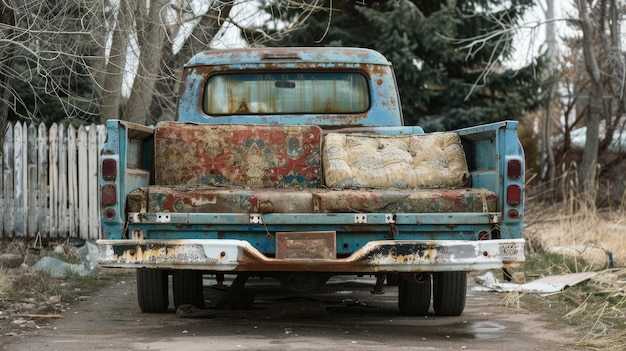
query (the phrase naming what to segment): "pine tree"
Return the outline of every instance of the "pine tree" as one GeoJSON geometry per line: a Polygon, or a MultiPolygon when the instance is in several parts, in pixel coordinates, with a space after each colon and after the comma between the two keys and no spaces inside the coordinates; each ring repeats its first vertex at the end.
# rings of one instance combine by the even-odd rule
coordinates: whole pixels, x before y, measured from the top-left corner
{"type": "Polygon", "coordinates": [[[538,57],[533,64],[519,69],[501,69],[501,63],[512,55],[512,37],[500,36],[486,42],[482,49],[471,54],[461,48],[465,44],[463,40],[500,29],[503,23],[510,25],[515,24],[532,4],[532,0],[501,1],[497,0],[470,1],[408,0],[366,1],[334,0],[332,11],[321,11],[312,16],[308,25],[277,42],[265,43],[274,46],[348,46],[372,48],[384,54],[393,64],[397,77],[406,125],[420,125],[429,131],[451,129],[508,119],[518,119],[527,111],[538,108],[540,84],[538,77],[544,61],[538,57]],[[500,54],[492,58],[494,50],[500,54]],[[497,18],[502,23],[497,23],[493,18],[497,18]]]}

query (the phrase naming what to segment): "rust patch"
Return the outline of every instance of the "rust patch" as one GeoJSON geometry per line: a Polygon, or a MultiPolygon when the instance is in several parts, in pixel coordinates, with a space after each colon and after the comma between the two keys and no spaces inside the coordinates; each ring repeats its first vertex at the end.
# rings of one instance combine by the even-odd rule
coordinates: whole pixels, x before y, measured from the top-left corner
{"type": "Polygon", "coordinates": [[[336,259],[336,232],[329,232],[276,232],[276,259],[336,259]]]}

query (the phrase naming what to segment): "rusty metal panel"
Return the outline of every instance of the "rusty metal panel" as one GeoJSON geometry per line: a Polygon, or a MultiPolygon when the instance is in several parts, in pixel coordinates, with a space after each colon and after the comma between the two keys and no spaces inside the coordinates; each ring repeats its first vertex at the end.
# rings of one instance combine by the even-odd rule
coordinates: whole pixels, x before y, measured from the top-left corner
{"type": "Polygon", "coordinates": [[[262,47],[260,48],[244,48],[225,50],[212,50],[199,53],[192,58],[185,66],[234,64],[257,64],[271,62],[279,62],[283,64],[295,62],[300,64],[305,63],[324,63],[328,64],[351,63],[368,63],[389,66],[392,64],[381,54],[372,50],[357,48],[327,47],[322,48],[316,47],[262,47]]]}
{"type": "Polygon", "coordinates": [[[319,187],[321,182],[321,129],[316,126],[234,125],[202,125],[173,122],[162,122],[157,125],[155,141],[155,184],[160,185],[195,185],[238,186],[276,188],[297,187],[312,188],[319,187]]]}
{"type": "Polygon", "coordinates": [[[315,212],[325,213],[338,212],[355,212],[373,213],[377,212],[392,213],[444,213],[467,212],[496,212],[497,200],[496,194],[485,189],[467,188],[465,189],[430,189],[408,190],[377,190],[373,191],[361,190],[316,190],[313,194],[314,208],[315,212]]]}
{"type": "Polygon", "coordinates": [[[326,259],[328,260],[336,258],[336,232],[332,231],[319,232],[276,232],[276,259],[326,259]]]}
{"type": "MultiPolygon", "coordinates": [[[[213,50],[199,53],[189,61],[183,73],[183,82],[177,112],[178,121],[218,124],[232,123],[294,125],[312,125],[340,127],[373,126],[399,126],[403,124],[400,103],[394,74],[389,62],[380,54],[368,49],[334,48],[312,48],[261,48],[234,50],[213,50]],[[214,114],[208,113],[199,102],[206,95],[207,80],[214,74],[225,73],[248,73],[259,74],[280,72],[297,73],[327,72],[331,73],[344,72],[359,72],[368,78],[369,102],[369,110],[356,113],[313,113],[243,114],[237,111],[226,115],[222,113],[214,114]]],[[[241,112],[253,110],[243,108],[241,112]]]]}
{"type": "MultiPolygon", "coordinates": [[[[334,213],[330,215],[322,213],[265,213],[259,221],[261,214],[237,213],[168,213],[171,223],[180,223],[215,226],[215,225],[246,224],[244,230],[262,229],[265,233],[264,224],[270,224],[296,226],[341,226],[343,233],[353,233],[351,225],[358,224],[358,218],[365,218],[368,225],[357,229],[363,231],[377,231],[381,229],[375,226],[369,227],[371,225],[383,224],[387,227],[391,223],[390,218],[398,225],[410,225],[409,229],[415,236],[421,232],[437,232],[442,239],[450,239],[458,237],[458,231],[475,232],[483,230],[492,228],[492,224],[496,224],[501,221],[499,212],[489,212],[477,213],[465,212],[451,215],[447,213],[411,213],[407,214],[377,213],[334,213]],[[443,232],[440,226],[451,227],[450,231],[443,232]],[[260,225],[260,228],[248,227],[250,223],[260,225]]],[[[150,225],[163,222],[154,219],[164,213],[141,213],[137,211],[129,213],[128,223],[149,225],[149,229],[158,229],[150,225]]]]}
{"type": "Polygon", "coordinates": [[[524,239],[470,241],[448,240],[418,241],[395,241],[389,240],[369,242],[349,257],[328,259],[282,259],[267,257],[250,245],[247,241],[237,240],[189,240],[98,240],[99,263],[106,267],[135,268],[146,267],[156,268],[197,269],[219,271],[266,271],[300,272],[305,271],[346,273],[351,272],[361,273],[386,271],[407,272],[432,271],[452,271],[475,270],[519,267],[524,261],[524,239]]]}

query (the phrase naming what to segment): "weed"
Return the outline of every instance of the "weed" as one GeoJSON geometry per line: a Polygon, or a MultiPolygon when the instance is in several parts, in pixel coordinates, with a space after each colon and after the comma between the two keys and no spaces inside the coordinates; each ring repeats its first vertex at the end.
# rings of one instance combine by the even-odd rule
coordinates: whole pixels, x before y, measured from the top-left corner
{"type": "Polygon", "coordinates": [[[524,270],[527,276],[538,276],[557,275],[573,273],[584,271],[587,266],[584,260],[578,259],[572,256],[564,255],[553,253],[544,253],[542,254],[532,254],[526,257],[526,261],[524,264],[524,270]]]}

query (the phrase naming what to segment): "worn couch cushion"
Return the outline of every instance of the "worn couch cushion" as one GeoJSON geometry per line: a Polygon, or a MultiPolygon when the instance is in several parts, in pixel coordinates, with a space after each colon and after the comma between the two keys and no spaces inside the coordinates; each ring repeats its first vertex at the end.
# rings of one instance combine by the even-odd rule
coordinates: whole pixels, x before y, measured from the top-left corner
{"type": "Polygon", "coordinates": [[[417,191],[386,189],[368,190],[332,189],[318,189],[311,192],[286,189],[226,189],[209,186],[150,186],[136,189],[127,196],[127,207],[130,212],[211,213],[325,213],[350,212],[371,213],[377,212],[390,213],[443,213],[466,212],[495,212],[497,196],[493,192],[479,188],[449,189],[421,189],[417,191]]]}
{"type": "Polygon", "coordinates": [[[197,124],[174,122],[160,122],[156,128],[154,153],[155,163],[155,185],[196,185],[241,186],[260,188],[318,188],[321,184],[321,130],[318,126],[230,125],[197,124]]]}
{"type": "Polygon", "coordinates": [[[404,188],[461,187],[468,186],[469,178],[468,168],[463,149],[458,135],[454,133],[440,133],[400,136],[380,136],[334,133],[330,133],[324,138],[323,161],[325,185],[332,188],[404,188]]]}
{"type": "Polygon", "coordinates": [[[189,186],[152,186],[139,188],[130,193],[127,198],[127,205],[130,212],[158,212],[181,213],[307,213],[313,212],[312,194],[310,192],[286,189],[252,189],[234,188],[226,189],[218,187],[201,185],[189,186]]]}
{"type": "Polygon", "coordinates": [[[420,189],[416,191],[393,189],[361,190],[339,189],[319,190],[313,192],[314,210],[321,213],[345,212],[372,213],[376,212],[391,213],[443,213],[466,212],[489,212],[496,211],[497,203],[496,193],[480,188],[461,188],[459,189],[420,189]]]}

